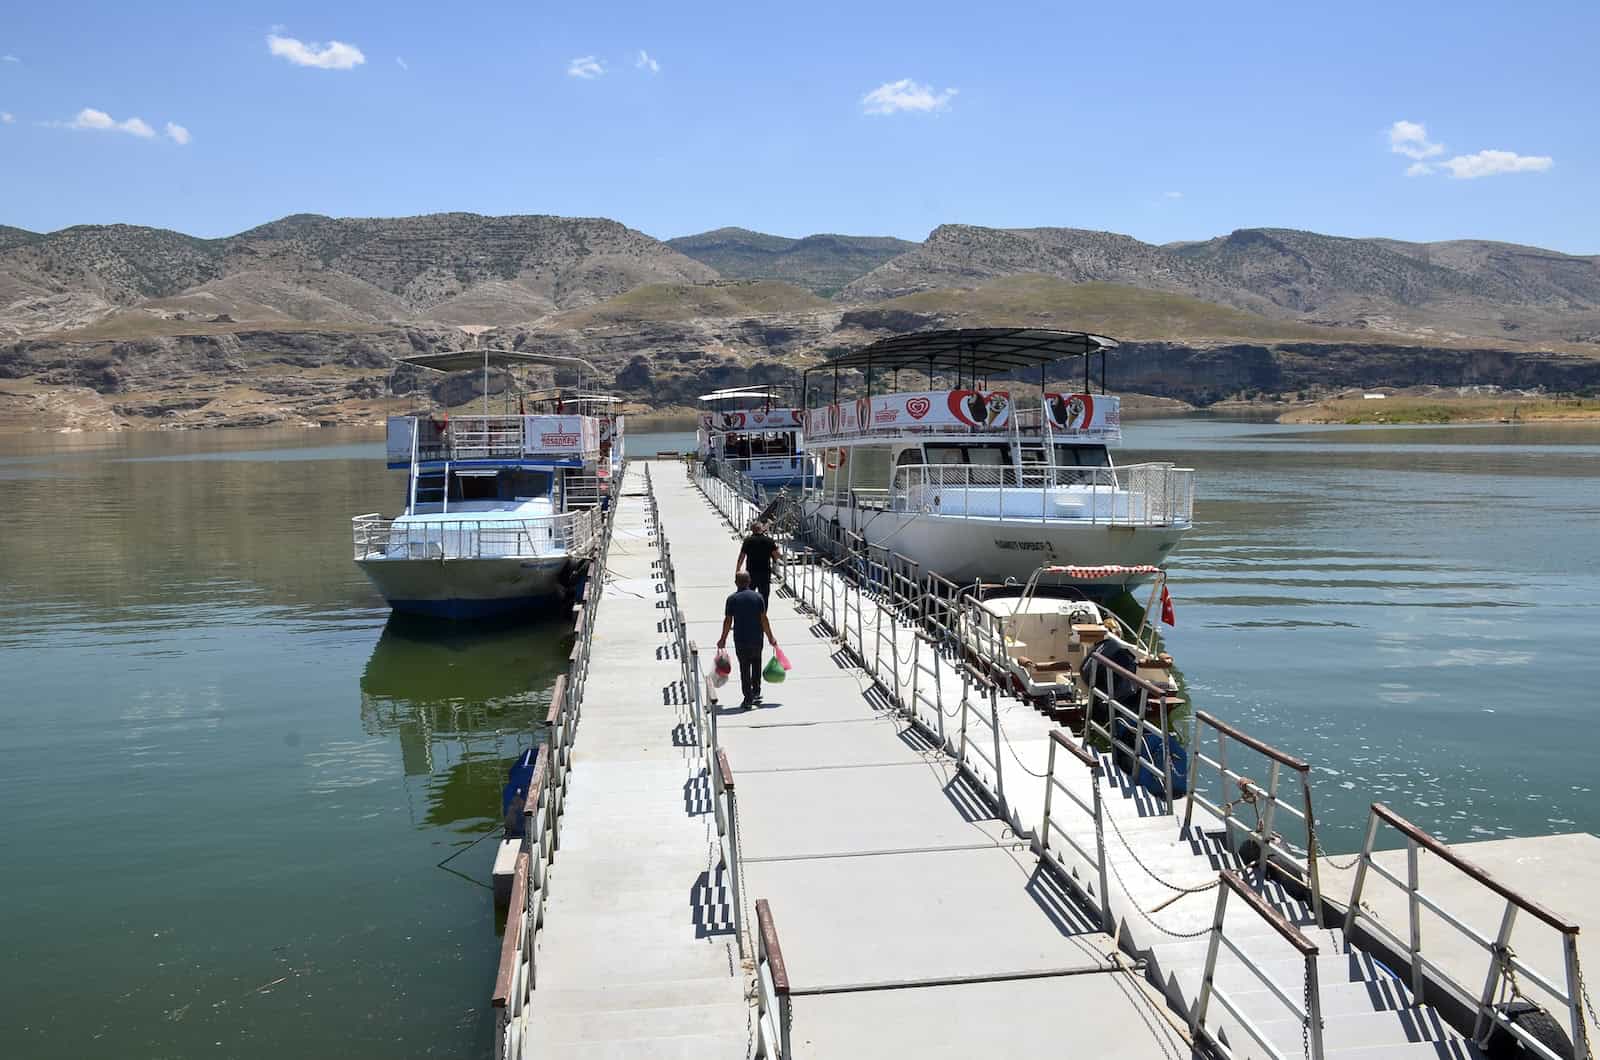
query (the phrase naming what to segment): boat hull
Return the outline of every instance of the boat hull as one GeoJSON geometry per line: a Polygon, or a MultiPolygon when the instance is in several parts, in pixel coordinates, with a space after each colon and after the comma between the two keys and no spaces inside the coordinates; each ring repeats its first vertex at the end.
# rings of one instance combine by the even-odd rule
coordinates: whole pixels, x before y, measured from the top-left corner
{"type": "Polygon", "coordinates": [[[368,558],[356,562],[395,612],[451,619],[489,618],[559,604],[569,596],[576,565],[568,556],[543,557],[504,557],[449,559],[368,558]]]}
{"type": "MultiPolygon", "coordinates": [[[[1034,522],[885,511],[839,509],[824,504],[815,511],[825,526],[837,520],[841,527],[862,535],[871,544],[886,548],[917,562],[922,571],[933,571],[956,583],[1026,581],[1041,565],[1122,566],[1162,566],[1189,528],[1180,526],[1122,526],[1061,521],[1034,522]],[[858,525],[849,524],[853,514],[858,525]]],[[[1115,594],[1149,580],[1150,574],[1131,574],[1121,579],[1103,579],[1081,584],[1084,591],[1097,596],[1115,594]]]]}

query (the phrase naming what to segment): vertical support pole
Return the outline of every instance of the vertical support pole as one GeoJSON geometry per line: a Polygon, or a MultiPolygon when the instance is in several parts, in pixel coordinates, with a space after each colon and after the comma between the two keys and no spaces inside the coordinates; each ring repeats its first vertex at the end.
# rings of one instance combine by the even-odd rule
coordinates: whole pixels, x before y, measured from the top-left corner
{"type": "Polygon", "coordinates": [[[1407,893],[1409,916],[1409,954],[1411,966],[1413,998],[1415,1003],[1422,1004],[1425,984],[1424,966],[1421,957],[1421,931],[1419,891],[1419,847],[1416,840],[1407,836],[1407,893]]]}
{"type": "Polygon", "coordinates": [[[1219,886],[1212,927],[1208,942],[1207,954],[1201,986],[1196,1002],[1191,1012],[1190,1023],[1191,1037],[1198,1037],[1204,1024],[1207,1009],[1213,987],[1216,964],[1224,922],[1228,890],[1228,886],[1219,886]]]}
{"type": "Polygon", "coordinates": [[[1347,949],[1354,947],[1352,932],[1360,909],[1365,877],[1372,852],[1378,821],[1377,815],[1373,812],[1370,816],[1361,856],[1358,861],[1343,929],[1345,936],[1347,949]]]}
{"type": "Polygon", "coordinates": [[[1009,820],[1012,816],[1006,796],[1003,776],[1004,772],[1002,749],[1001,745],[1003,737],[1000,730],[1000,723],[998,717],[998,688],[991,682],[989,690],[996,783],[997,797],[1003,820],[1009,820]]]}
{"type": "Polygon", "coordinates": [[[941,749],[949,751],[949,743],[945,729],[945,714],[942,703],[942,670],[941,663],[942,653],[936,645],[933,652],[934,666],[934,680],[935,684],[934,703],[937,728],[941,749]]]}
{"type": "Polygon", "coordinates": [[[1041,857],[1048,852],[1050,837],[1050,823],[1056,756],[1056,741],[1051,739],[1048,746],[1045,794],[1039,834],[1041,857]]]}
{"type": "Polygon", "coordinates": [[[736,803],[736,790],[731,785],[726,788],[729,807],[727,824],[729,840],[729,882],[734,912],[733,918],[739,956],[743,958],[746,954],[743,927],[743,914],[739,876],[740,869],[738,864],[740,856],[736,803]]]}
{"type": "Polygon", "coordinates": [[[958,766],[966,768],[967,718],[971,678],[969,673],[964,666],[962,672],[962,685],[961,714],[959,736],[960,741],[957,756],[958,766]]]}
{"type": "Polygon", "coordinates": [[[1160,745],[1162,749],[1164,772],[1164,788],[1165,798],[1169,812],[1173,812],[1173,777],[1172,766],[1173,754],[1169,744],[1168,721],[1169,723],[1167,697],[1163,694],[1160,700],[1160,745]]]}
{"type": "Polygon", "coordinates": [[[1563,934],[1563,952],[1567,984],[1567,1000],[1569,1011],[1570,1039],[1574,1043],[1576,1060],[1591,1060],[1588,1048],[1589,1039],[1584,1022],[1582,982],[1579,969],[1576,933],[1563,934]]]}
{"type": "Polygon", "coordinates": [[[1115,939],[1117,933],[1110,898],[1105,838],[1104,833],[1102,778],[1101,766],[1097,763],[1089,770],[1093,795],[1096,853],[1103,929],[1115,939]]]}
{"type": "Polygon", "coordinates": [[[1508,900],[1502,918],[1491,955],[1491,959],[1474,1022],[1473,1039],[1481,1048],[1486,1042],[1494,1022],[1490,1014],[1500,983],[1502,965],[1500,958],[1505,952],[1518,910],[1516,904],[1508,900]]]}
{"type": "Polygon", "coordinates": [[[1183,833],[1187,834],[1191,828],[1194,805],[1194,796],[1197,786],[1201,750],[1199,746],[1198,711],[1191,711],[1190,726],[1190,737],[1188,747],[1190,765],[1188,781],[1189,796],[1186,801],[1183,829],[1183,833]]]}
{"type": "Polygon", "coordinates": [[[1311,893],[1313,922],[1320,927],[1324,924],[1317,836],[1315,829],[1315,822],[1309,776],[1307,771],[1300,772],[1307,839],[1307,866],[1308,880],[1311,893]]]}
{"type": "Polygon", "coordinates": [[[1323,1025],[1320,1002],[1320,985],[1316,961],[1318,955],[1314,952],[1305,956],[1305,972],[1307,1009],[1305,1014],[1311,1060],[1324,1060],[1323,1025]]]}

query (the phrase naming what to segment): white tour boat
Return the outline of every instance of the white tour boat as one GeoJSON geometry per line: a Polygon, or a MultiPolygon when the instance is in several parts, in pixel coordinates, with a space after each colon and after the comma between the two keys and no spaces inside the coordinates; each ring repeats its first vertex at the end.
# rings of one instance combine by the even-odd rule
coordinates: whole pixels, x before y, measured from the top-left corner
{"type": "Polygon", "coordinates": [[[774,388],[761,385],[719,390],[698,398],[712,408],[700,415],[697,433],[697,456],[711,473],[738,472],[748,477],[758,491],[768,494],[815,485],[817,480],[815,462],[805,451],[801,409],[780,404],[782,397],[774,388]]]}
{"type": "MultiPolygon", "coordinates": [[[[598,540],[603,508],[600,418],[570,411],[528,413],[526,397],[505,414],[460,415],[447,412],[388,418],[387,467],[408,470],[405,511],[399,516],[363,515],[353,518],[354,559],[395,611],[458,619],[501,615],[564,599],[575,587],[598,540]]],[[[552,366],[591,368],[584,360],[506,350],[470,350],[397,358],[398,363],[437,372],[498,368],[511,371],[552,366]]]]}
{"type": "Polygon", "coordinates": [[[821,487],[806,493],[802,509],[810,530],[842,543],[851,535],[915,561],[922,569],[958,583],[1024,581],[1040,566],[1116,568],[1126,573],[1084,583],[1083,591],[1108,596],[1148,581],[1191,527],[1195,473],[1164,461],[1116,466],[1107,447],[1121,440],[1120,401],[1105,390],[1105,356],[1118,345],[1108,337],[1040,329],[964,329],[904,334],[831,359],[805,371],[805,438],[823,464],[821,487]],[[1048,367],[1070,356],[1083,359],[1083,389],[1073,393],[1049,381],[1048,367]],[[845,373],[859,373],[866,394],[856,399],[840,398],[845,373]],[[1038,396],[1024,396],[1016,378],[1038,372],[1038,396]],[[1091,358],[1101,357],[1099,392],[1091,385],[1091,358]],[[926,389],[901,389],[907,375],[920,378],[926,389]]]}

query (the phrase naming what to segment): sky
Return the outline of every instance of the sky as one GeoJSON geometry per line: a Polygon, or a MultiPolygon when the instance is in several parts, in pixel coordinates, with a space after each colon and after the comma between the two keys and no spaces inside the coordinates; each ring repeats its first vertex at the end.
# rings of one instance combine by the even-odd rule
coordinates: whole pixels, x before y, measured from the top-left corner
{"type": "Polygon", "coordinates": [[[921,239],[939,223],[1100,228],[1155,242],[1205,238],[1257,225],[1414,240],[1485,238],[1600,254],[1600,90],[1593,79],[1600,3],[1156,3],[853,2],[749,3],[254,2],[19,3],[0,10],[0,223],[43,232],[79,223],[140,223],[215,238],[292,213],[391,217],[447,210],[610,217],[662,239],[729,225],[794,236],[824,231],[921,239]]]}

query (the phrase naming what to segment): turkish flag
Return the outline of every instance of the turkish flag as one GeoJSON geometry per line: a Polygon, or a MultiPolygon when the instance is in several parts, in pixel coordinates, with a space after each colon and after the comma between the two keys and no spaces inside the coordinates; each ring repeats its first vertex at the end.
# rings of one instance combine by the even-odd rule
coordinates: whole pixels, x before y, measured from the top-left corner
{"type": "Polygon", "coordinates": [[[1175,626],[1175,613],[1172,599],[1167,585],[1163,583],[1161,594],[1161,621],[1170,626],[1175,626]]]}

